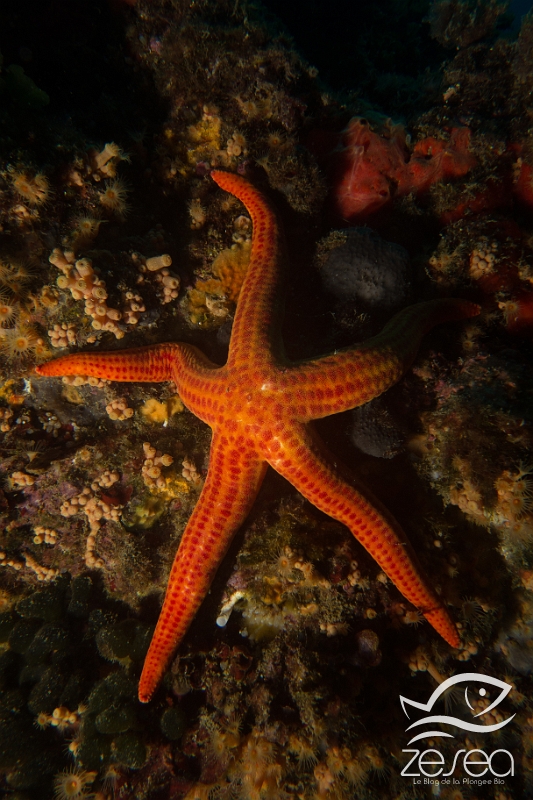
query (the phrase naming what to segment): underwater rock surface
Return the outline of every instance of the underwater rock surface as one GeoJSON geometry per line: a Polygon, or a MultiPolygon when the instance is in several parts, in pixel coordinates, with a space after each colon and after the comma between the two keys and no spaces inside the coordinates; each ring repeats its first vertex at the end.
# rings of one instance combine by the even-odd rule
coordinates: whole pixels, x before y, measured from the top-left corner
{"type": "MultiPolygon", "coordinates": [[[[351,55],[364,75],[355,86],[338,56],[343,92],[328,86],[299,45],[260,3],[139,0],[43,4],[5,0],[0,9],[0,789],[11,800],[93,797],[97,800],[333,800],[418,798],[520,800],[533,794],[533,501],[532,434],[533,220],[531,101],[533,86],[533,18],[530,12],[513,34],[501,2],[382,3],[360,10],[351,55]],[[343,526],[320,514],[278,477],[270,473],[248,519],[235,539],[207,598],[151,704],[136,701],[137,682],[177,545],[204,482],[211,433],[185,409],[173,386],[39,378],[33,366],[60,354],[185,340],[221,364],[250,254],[252,224],[241,205],[212,186],[211,168],[239,172],[267,192],[283,223],[289,255],[284,343],[304,358],[340,349],[375,334],[399,306],[440,296],[460,296],[481,304],[483,314],[466,324],[439,328],[429,335],[389,407],[379,399],[348,418],[324,420],[325,435],[340,469],[342,462],[401,523],[422,567],[460,629],[462,648],[453,651],[433,633],[343,526]],[[444,679],[463,672],[494,676],[512,687],[502,706],[477,722],[517,715],[501,732],[460,732],[436,745],[450,768],[458,749],[511,752],[516,770],[502,785],[465,783],[461,764],[453,772],[460,785],[416,785],[403,775],[409,737],[399,695],[424,703],[444,679]],[[352,136],[341,174],[347,181],[355,165],[366,182],[354,186],[354,227],[339,216],[337,147],[352,136]]],[[[470,723],[497,695],[476,695],[474,712],[454,693],[445,706],[470,723]]],[[[301,25],[312,24],[314,8],[295,5],[301,25]]]]}

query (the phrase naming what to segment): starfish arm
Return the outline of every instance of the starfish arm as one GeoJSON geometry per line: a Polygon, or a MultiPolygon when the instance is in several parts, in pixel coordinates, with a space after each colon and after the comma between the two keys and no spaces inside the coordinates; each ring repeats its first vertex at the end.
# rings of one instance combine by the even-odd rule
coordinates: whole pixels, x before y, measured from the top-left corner
{"type": "Polygon", "coordinates": [[[444,322],[464,319],[478,314],[480,309],[476,304],[461,299],[439,299],[409,306],[394,316],[379,334],[363,343],[342,349],[335,353],[290,367],[284,372],[283,385],[292,397],[300,420],[306,422],[360,406],[381,394],[398,381],[414,361],[421,339],[434,326],[444,322]]]}
{"type": "Polygon", "coordinates": [[[233,325],[228,357],[228,367],[239,366],[252,363],[269,363],[272,349],[281,350],[280,328],[283,308],[280,289],[281,268],[285,261],[285,249],[281,231],[275,212],[265,196],[244,178],[237,174],[216,170],[211,172],[211,176],[220,187],[237,197],[245,206],[252,220],[253,226],[252,244],[249,265],[240,292],[233,325]]]}
{"type": "Polygon", "coordinates": [[[77,353],[64,356],[36,367],[36,372],[43,376],[61,376],[76,375],[101,378],[121,382],[160,382],[174,380],[178,385],[181,376],[204,374],[220,368],[213,364],[194,346],[181,343],[165,343],[118,351],[77,353]]]}
{"type": "Polygon", "coordinates": [[[175,649],[185,634],[208,590],[215,573],[235,533],[249,512],[262,482],[267,467],[251,446],[239,441],[231,441],[223,435],[215,433],[212,441],[208,474],[198,502],[186,527],[172,567],[162,610],[145,661],[139,685],[139,700],[147,703],[151,698],[175,649]]]}
{"type": "Polygon", "coordinates": [[[330,465],[333,461],[324,454],[325,448],[305,426],[292,426],[283,439],[278,438],[272,448],[266,446],[263,454],[273,468],[289,480],[301,494],[322,511],[346,525],[355,537],[370,554],[406,599],[419,609],[434,628],[451,646],[458,647],[460,642],[456,627],[438,597],[431,588],[406,540],[405,534],[391,515],[372,497],[372,502],[362,493],[343,480],[330,465]]]}

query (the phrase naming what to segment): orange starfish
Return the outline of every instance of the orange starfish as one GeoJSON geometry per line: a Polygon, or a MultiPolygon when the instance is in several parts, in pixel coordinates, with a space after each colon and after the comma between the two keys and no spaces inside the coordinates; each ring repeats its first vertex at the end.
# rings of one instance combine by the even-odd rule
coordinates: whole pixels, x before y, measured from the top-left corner
{"type": "Polygon", "coordinates": [[[401,528],[382,506],[342,479],[308,423],[312,420],[357,407],[379,395],[399,380],[414,360],[422,335],[439,322],[467,318],[479,314],[479,307],[465,300],[441,299],[410,306],[396,315],[380,334],[365,342],[317,359],[292,363],[285,358],[280,337],[282,308],[277,291],[279,271],[285,259],[281,232],[275,213],[264,196],[242,176],[215,170],[211,175],[220,187],[230,192],[244,203],[253,221],[253,238],[250,262],[238,300],[226,366],[220,367],[210,362],[195,346],[181,343],[167,343],[115,352],[96,352],[68,355],[36,368],[40,376],[85,375],[119,381],[174,382],[185,405],[213,430],[208,473],[203,490],[184,532],[171,571],[163,606],[145,661],[139,685],[139,700],[149,702],[177,645],[181,642],[210,586],[213,577],[236,531],[249,513],[269,464],[289,480],[309,501],[330,516],[344,523],[373,557],[406,599],[415,605],[451,646],[459,646],[459,635],[443,604],[429,585],[408,546],[401,528]]]}

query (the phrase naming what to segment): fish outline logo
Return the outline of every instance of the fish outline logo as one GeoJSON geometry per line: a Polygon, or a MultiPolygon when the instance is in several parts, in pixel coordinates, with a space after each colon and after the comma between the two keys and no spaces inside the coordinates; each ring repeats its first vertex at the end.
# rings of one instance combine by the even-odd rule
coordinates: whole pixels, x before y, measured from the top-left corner
{"type": "MultiPolygon", "coordinates": [[[[486,708],[474,715],[475,719],[489,713],[505,699],[513,687],[500,679],[479,673],[468,672],[470,673],[460,673],[445,680],[432,693],[427,703],[417,702],[400,695],[400,701],[404,712],[409,720],[409,714],[405,706],[409,706],[430,713],[439,698],[452,686],[462,682],[466,683],[465,692],[465,702],[473,712],[474,709],[468,697],[468,683],[473,682],[489,684],[500,689],[500,693],[492,703],[486,708]]],[[[502,728],[512,721],[516,713],[510,717],[492,725],[470,723],[457,717],[442,715],[426,716],[408,726],[406,731],[425,724],[448,724],[469,732],[490,733],[502,728]]],[[[429,730],[416,735],[409,741],[409,745],[423,738],[438,736],[450,738],[454,738],[453,734],[438,730],[429,730]]],[[[479,691],[480,696],[486,695],[486,690],[483,686],[479,691]]]]}

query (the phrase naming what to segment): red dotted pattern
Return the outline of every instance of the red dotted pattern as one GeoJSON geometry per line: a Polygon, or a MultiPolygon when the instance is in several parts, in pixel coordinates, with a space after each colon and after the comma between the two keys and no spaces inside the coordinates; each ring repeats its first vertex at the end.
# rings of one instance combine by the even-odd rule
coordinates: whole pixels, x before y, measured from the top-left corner
{"type": "Polygon", "coordinates": [[[123,351],[83,353],[64,356],[36,367],[37,374],[44,376],[58,376],[79,375],[123,382],[160,382],[174,379],[174,374],[178,372],[187,379],[196,375],[219,369],[213,364],[196,348],[187,344],[175,343],[165,343],[157,345],[135,348],[123,351]]]}
{"type": "Polygon", "coordinates": [[[395,315],[378,335],[361,344],[342,349],[334,354],[301,364],[290,370],[284,376],[287,386],[295,385],[299,387],[297,417],[302,421],[321,418],[360,406],[384,392],[398,381],[414,361],[422,336],[434,326],[443,322],[459,320],[478,315],[481,308],[476,304],[458,299],[439,299],[410,306],[395,315]]]}
{"type": "Polygon", "coordinates": [[[208,590],[213,577],[235,533],[247,515],[254,501],[264,476],[266,464],[259,459],[250,441],[218,433],[213,436],[208,474],[199,500],[187,525],[172,567],[161,613],[145,661],[139,684],[139,699],[143,702],[149,701],[163,674],[170,657],[187,630],[208,590]]]}
{"type": "Polygon", "coordinates": [[[370,554],[407,600],[417,607],[450,645],[458,647],[460,642],[456,628],[442,604],[429,585],[414,557],[403,543],[405,535],[396,521],[375,500],[371,503],[362,493],[341,479],[330,465],[330,459],[325,456],[319,441],[303,426],[299,428],[293,425],[289,434],[274,452],[267,446],[265,450],[265,456],[275,469],[292,483],[311,503],[330,516],[345,524],[370,554]]]}
{"type": "Polygon", "coordinates": [[[210,175],[221,188],[233,194],[245,205],[253,224],[253,238],[249,266],[239,296],[233,327],[228,358],[228,368],[237,367],[244,364],[248,367],[264,368],[274,364],[273,343],[277,340],[280,326],[282,305],[279,301],[279,285],[280,271],[284,268],[285,252],[283,245],[281,230],[274,211],[264,196],[243,177],[232,173],[215,170],[210,175]]]}
{"type": "Polygon", "coordinates": [[[404,542],[406,536],[386,511],[336,474],[305,422],[363,404],[392,386],[412,363],[422,335],[439,322],[467,318],[480,312],[476,305],[460,300],[438,300],[411,306],[395,316],[378,336],[364,343],[318,359],[299,363],[284,362],[276,345],[280,324],[276,293],[284,257],[280,230],[275,214],[264,197],[242,176],[216,171],[211,174],[218,184],[244,202],[254,225],[250,264],[239,297],[226,366],[216,367],[195,347],[185,344],[164,344],[111,353],[96,352],[66,356],[36,368],[39,375],[89,375],[121,381],[174,381],[185,405],[214,430],[207,481],[185,530],[170,575],[162,611],[145,662],[139,689],[140,701],[147,702],[155,691],[172,653],[182,639],[210,585],[213,576],[233,536],[251,507],[269,463],[290,481],[313,504],[347,526],[409,601],[421,610],[436,630],[453,646],[460,645],[456,628],[404,542]]]}

